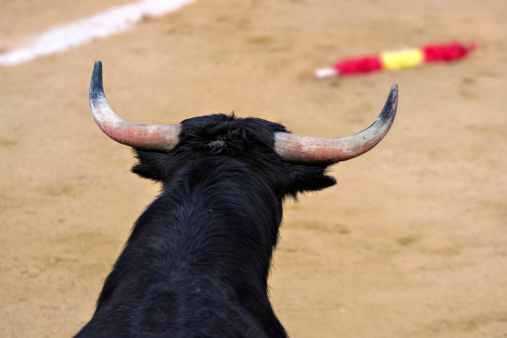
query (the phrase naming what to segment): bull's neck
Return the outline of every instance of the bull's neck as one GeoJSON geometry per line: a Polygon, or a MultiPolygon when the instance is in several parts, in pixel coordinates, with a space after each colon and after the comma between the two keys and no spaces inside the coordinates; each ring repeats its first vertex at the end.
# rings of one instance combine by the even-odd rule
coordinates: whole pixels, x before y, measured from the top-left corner
{"type": "Polygon", "coordinates": [[[260,277],[265,285],[267,278],[273,250],[276,242],[282,215],[281,201],[274,195],[270,188],[245,167],[236,163],[219,165],[211,163],[205,163],[182,171],[169,182],[165,184],[163,192],[139,219],[132,236],[136,236],[136,231],[140,236],[151,238],[145,243],[154,253],[154,257],[159,255],[170,259],[158,262],[169,269],[183,273],[221,277],[225,280],[237,280],[241,283],[260,277]]]}

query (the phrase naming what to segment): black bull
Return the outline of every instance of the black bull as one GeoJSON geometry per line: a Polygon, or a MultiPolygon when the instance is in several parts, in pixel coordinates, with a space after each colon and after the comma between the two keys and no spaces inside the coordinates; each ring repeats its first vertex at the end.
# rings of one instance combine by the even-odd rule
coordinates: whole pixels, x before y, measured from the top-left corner
{"type": "MultiPolygon", "coordinates": [[[[92,318],[76,336],[83,337],[287,337],[286,332],[274,313],[268,297],[267,282],[273,250],[276,245],[282,217],[282,205],[285,198],[294,197],[300,192],[320,190],[335,185],[335,179],[324,174],[331,162],[312,163],[288,161],[275,150],[275,133],[288,133],[282,125],[255,118],[238,118],[234,116],[212,115],[185,120],[179,125],[177,143],[169,150],[163,151],[134,146],[139,162],[132,169],[136,174],[162,183],[162,192],[138,219],[122,252],[105,282],[92,318]]],[[[91,106],[95,95],[103,95],[101,74],[96,65],[90,92],[91,106]]],[[[396,91],[394,87],[383,110],[387,110],[393,120],[396,107],[396,91]]],[[[108,135],[114,138],[105,128],[99,124],[108,135]]]]}

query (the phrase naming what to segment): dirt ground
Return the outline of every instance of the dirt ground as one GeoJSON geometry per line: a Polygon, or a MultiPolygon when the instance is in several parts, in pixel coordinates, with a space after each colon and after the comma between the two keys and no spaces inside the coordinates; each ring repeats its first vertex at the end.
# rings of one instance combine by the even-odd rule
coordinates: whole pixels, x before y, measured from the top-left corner
{"type": "MultiPolygon", "coordinates": [[[[156,195],[159,187],[128,172],[134,161],[130,149],[106,138],[93,122],[88,106],[88,87],[94,60],[103,60],[106,95],[113,109],[128,121],[150,123],[175,123],[193,116],[235,111],[238,116],[254,116],[282,123],[295,133],[312,136],[333,137],[350,135],[369,125],[381,110],[392,82],[400,85],[399,113],[387,138],[370,153],[332,168],[339,185],[286,204],[280,245],[276,252],[270,281],[272,305],[291,337],[507,337],[507,5],[506,1],[300,0],[253,1],[201,0],[175,13],[156,19],[148,18],[132,30],[64,52],[12,67],[0,68],[0,337],[69,337],[90,318],[102,283],[123,246],[135,219],[156,195]],[[485,47],[461,62],[364,76],[317,81],[311,76],[314,70],[342,57],[455,40],[476,43],[485,47]]],[[[0,0],[0,47],[4,52],[25,36],[129,1],[0,0]]]]}

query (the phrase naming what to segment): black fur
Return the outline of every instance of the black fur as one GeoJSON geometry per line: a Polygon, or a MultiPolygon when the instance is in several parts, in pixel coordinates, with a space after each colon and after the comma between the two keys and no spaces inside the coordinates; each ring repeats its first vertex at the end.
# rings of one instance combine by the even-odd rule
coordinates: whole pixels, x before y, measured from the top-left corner
{"type": "Polygon", "coordinates": [[[304,164],[288,163],[273,151],[274,132],[286,132],[283,126],[260,119],[218,115],[212,115],[183,120],[179,143],[172,151],[165,153],[137,150],[138,164],[133,167],[133,172],[143,177],[159,181],[163,184],[162,193],[139,218],[123,251],[106,280],[93,318],[76,336],[85,337],[286,337],[286,332],[275,315],[268,298],[267,282],[272,254],[277,242],[279,228],[282,218],[282,202],[287,196],[295,198],[298,192],[321,190],[335,184],[334,178],[325,175],[327,164],[304,164]]]}

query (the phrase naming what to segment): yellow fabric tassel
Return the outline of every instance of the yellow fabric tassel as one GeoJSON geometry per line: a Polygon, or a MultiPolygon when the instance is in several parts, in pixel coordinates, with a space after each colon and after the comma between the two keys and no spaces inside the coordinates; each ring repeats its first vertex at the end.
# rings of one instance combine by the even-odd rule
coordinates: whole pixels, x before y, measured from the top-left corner
{"type": "Polygon", "coordinates": [[[405,50],[390,52],[382,53],[381,57],[383,68],[388,70],[395,69],[408,68],[416,66],[422,64],[424,57],[422,51],[418,49],[407,49],[405,50]]]}

